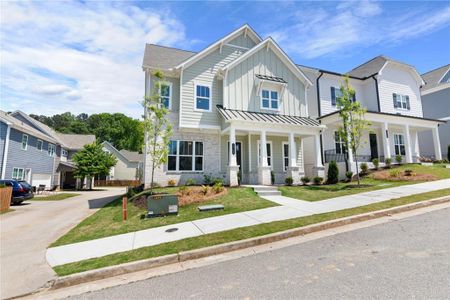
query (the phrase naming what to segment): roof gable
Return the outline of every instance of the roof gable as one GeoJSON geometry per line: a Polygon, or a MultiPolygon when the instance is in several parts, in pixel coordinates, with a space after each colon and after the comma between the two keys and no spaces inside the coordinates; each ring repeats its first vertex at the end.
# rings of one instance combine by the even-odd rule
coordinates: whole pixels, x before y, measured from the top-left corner
{"type": "Polygon", "coordinates": [[[425,84],[422,88],[422,91],[426,91],[441,85],[447,84],[449,84],[445,82],[441,82],[445,75],[450,72],[450,64],[441,67],[423,74],[422,75],[423,80],[424,78],[425,84]]]}
{"type": "Polygon", "coordinates": [[[142,66],[144,68],[150,68],[163,70],[167,70],[171,69],[175,67],[179,64],[188,59],[196,54],[196,52],[167,47],[151,44],[146,44],[142,66]]]}

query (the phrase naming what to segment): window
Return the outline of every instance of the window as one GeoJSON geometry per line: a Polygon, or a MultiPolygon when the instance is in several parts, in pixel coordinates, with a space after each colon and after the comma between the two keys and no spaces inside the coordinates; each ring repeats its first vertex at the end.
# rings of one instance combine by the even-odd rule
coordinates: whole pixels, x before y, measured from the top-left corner
{"type": "Polygon", "coordinates": [[[331,87],[331,102],[332,106],[336,106],[337,100],[338,98],[342,97],[342,93],[340,89],[340,88],[335,87],[331,87]]]}
{"type": "Polygon", "coordinates": [[[339,133],[337,132],[335,132],[335,144],[336,154],[344,154],[345,152],[345,144],[344,142],[339,135],[339,133]]]}
{"type": "Polygon", "coordinates": [[[401,109],[410,110],[410,103],[409,96],[405,95],[398,94],[394,93],[393,96],[393,100],[394,108],[401,109]]]}
{"type": "Polygon", "coordinates": [[[48,155],[53,157],[55,154],[56,150],[56,146],[54,144],[50,144],[49,142],[48,147],[48,155]]]}
{"type": "Polygon", "coordinates": [[[279,105],[278,104],[279,102],[278,91],[270,90],[263,89],[261,93],[261,108],[263,109],[267,109],[278,110],[279,105]]]}
{"type": "Polygon", "coordinates": [[[43,141],[38,139],[36,145],[37,150],[42,151],[43,147],[43,141]]]}
{"type": "Polygon", "coordinates": [[[21,149],[23,150],[27,150],[28,140],[28,135],[24,134],[22,134],[22,138],[21,149]]]}
{"type": "Polygon", "coordinates": [[[63,157],[67,157],[68,155],[68,151],[65,149],[63,149],[61,150],[62,154],[63,157]]]}
{"type": "Polygon", "coordinates": [[[161,83],[160,88],[161,103],[168,109],[170,110],[171,108],[171,101],[172,87],[171,83],[161,83]]]}
{"type": "Polygon", "coordinates": [[[282,143],[283,151],[283,170],[286,171],[289,165],[289,143],[285,142],[282,143]]]}
{"type": "Polygon", "coordinates": [[[395,154],[398,155],[405,155],[405,149],[404,138],[402,134],[394,134],[394,142],[395,154]]]}
{"type": "Polygon", "coordinates": [[[196,104],[195,109],[200,110],[211,111],[211,105],[210,88],[209,86],[197,85],[196,86],[196,104]]]}
{"type": "Polygon", "coordinates": [[[168,163],[168,167],[167,167],[169,171],[203,171],[203,142],[187,141],[170,141],[169,146],[168,163]]]}
{"type": "Polygon", "coordinates": [[[22,168],[13,168],[13,170],[12,179],[19,180],[23,180],[24,178],[24,169],[22,168]]]}
{"type": "MultiPolygon", "coordinates": [[[[267,156],[268,166],[272,167],[272,142],[267,142],[266,147],[267,145],[267,156]]],[[[261,158],[260,146],[260,142],[258,139],[257,143],[258,151],[258,165],[259,165],[261,158]]]]}

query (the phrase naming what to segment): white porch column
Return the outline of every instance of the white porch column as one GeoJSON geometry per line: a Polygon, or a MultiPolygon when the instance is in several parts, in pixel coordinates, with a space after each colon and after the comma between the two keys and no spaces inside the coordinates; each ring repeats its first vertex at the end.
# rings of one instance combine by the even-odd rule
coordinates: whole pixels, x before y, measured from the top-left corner
{"type": "Polygon", "coordinates": [[[239,166],[237,165],[236,152],[236,137],[235,128],[231,125],[230,124],[229,137],[229,160],[228,169],[229,185],[232,186],[238,186],[239,184],[238,178],[239,166]]]}
{"type": "Polygon", "coordinates": [[[264,129],[260,134],[260,160],[258,170],[258,183],[262,185],[271,185],[271,169],[268,165],[267,152],[267,147],[266,132],[264,129]]]}
{"type": "Polygon", "coordinates": [[[388,123],[386,122],[384,123],[382,123],[382,138],[381,138],[383,146],[383,150],[385,159],[387,158],[391,158],[390,147],[389,138],[388,123]]]}
{"type": "MultiPolygon", "coordinates": [[[[299,184],[300,182],[300,169],[298,165],[297,167],[297,149],[295,141],[295,137],[293,132],[289,132],[289,165],[287,169],[287,177],[291,177],[293,180],[293,184],[299,184]]],[[[284,151],[284,149],[281,150],[284,151]]]]}
{"type": "Polygon", "coordinates": [[[324,167],[322,163],[321,156],[320,136],[320,133],[317,133],[314,137],[315,144],[316,160],[314,168],[315,172],[314,172],[316,177],[317,176],[324,177],[324,167]]]}
{"type": "Polygon", "coordinates": [[[438,127],[437,125],[436,127],[432,129],[433,141],[435,153],[435,157],[437,160],[441,160],[442,159],[442,155],[440,141],[438,127]]]}
{"type": "Polygon", "coordinates": [[[405,150],[406,158],[405,156],[406,163],[412,163],[412,149],[411,144],[410,129],[408,124],[406,125],[405,126],[405,150]]]}
{"type": "Polygon", "coordinates": [[[413,162],[417,162],[419,161],[420,153],[419,145],[418,132],[415,130],[412,135],[413,147],[413,162]]]}

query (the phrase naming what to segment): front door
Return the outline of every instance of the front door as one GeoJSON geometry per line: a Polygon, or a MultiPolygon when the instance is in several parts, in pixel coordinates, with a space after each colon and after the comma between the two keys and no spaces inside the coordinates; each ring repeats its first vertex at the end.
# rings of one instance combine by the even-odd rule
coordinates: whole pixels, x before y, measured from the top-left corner
{"type": "Polygon", "coordinates": [[[371,159],[378,158],[378,154],[377,139],[377,135],[374,133],[370,133],[369,135],[370,145],[371,155],[371,159]]]}
{"type": "Polygon", "coordinates": [[[242,156],[241,154],[242,146],[241,142],[236,142],[236,154],[237,166],[238,164],[241,171],[242,168],[242,156]]]}

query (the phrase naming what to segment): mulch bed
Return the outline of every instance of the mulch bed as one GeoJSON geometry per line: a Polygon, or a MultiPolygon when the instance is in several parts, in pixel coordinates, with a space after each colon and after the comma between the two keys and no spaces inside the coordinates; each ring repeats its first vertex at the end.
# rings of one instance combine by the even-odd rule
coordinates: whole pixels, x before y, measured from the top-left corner
{"type": "Polygon", "coordinates": [[[430,174],[417,174],[409,176],[406,176],[404,172],[402,172],[397,176],[394,177],[390,176],[390,172],[389,170],[386,170],[382,171],[374,172],[371,176],[375,179],[381,180],[402,181],[431,181],[439,179],[437,176],[430,174]]]}

